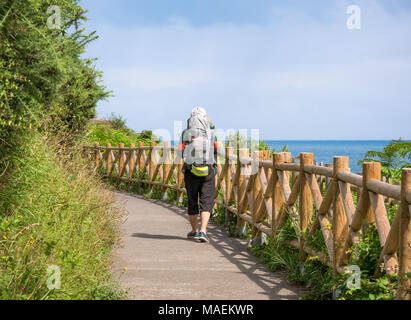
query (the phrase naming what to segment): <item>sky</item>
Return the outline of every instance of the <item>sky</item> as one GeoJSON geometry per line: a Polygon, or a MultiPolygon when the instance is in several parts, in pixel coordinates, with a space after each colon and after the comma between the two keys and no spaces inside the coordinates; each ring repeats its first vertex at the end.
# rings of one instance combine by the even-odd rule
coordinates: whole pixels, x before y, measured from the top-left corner
{"type": "Polygon", "coordinates": [[[127,125],[137,131],[149,129],[160,135],[170,132],[172,140],[176,121],[184,126],[194,106],[203,106],[216,127],[226,132],[230,130],[259,130],[260,139],[279,140],[371,140],[411,139],[411,0],[401,0],[154,0],[81,0],[80,4],[87,10],[88,21],[83,26],[89,31],[96,30],[100,38],[89,45],[85,57],[97,57],[96,67],[104,73],[104,84],[115,94],[107,101],[98,102],[98,117],[102,118],[113,112],[127,118],[127,125]],[[358,23],[346,9],[355,4],[360,10],[360,29],[347,28],[347,20],[358,23]]]}

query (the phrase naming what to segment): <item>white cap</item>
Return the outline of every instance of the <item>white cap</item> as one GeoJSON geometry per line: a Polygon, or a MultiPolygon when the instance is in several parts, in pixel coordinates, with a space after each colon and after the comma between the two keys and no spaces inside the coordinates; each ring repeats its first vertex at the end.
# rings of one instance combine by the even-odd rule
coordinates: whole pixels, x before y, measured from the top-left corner
{"type": "Polygon", "coordinates": [[[191,115],[194,116],[201,116],[205,117],[206,115],[207,114],[205,109],[201,107],[197,106],[199,107],[196,107],[192,110],[191,115]]]}

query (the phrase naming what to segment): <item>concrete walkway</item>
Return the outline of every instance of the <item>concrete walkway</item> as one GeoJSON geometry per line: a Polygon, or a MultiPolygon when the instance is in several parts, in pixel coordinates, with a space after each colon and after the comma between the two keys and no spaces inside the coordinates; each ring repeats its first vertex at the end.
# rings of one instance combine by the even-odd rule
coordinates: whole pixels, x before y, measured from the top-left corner
{"type": "Polygon", "coordinates": [[[184,208],[173,206],[157,200],[146,200],[140,196],[116,193],[117,203],[125,208],[127,212],[127,217],[122,227],[121,245],[113,251],[114,259],[112,271],[120,280],[122,287],[129,289],[129,295],[130,299],[146,300],[172,300],[176,299],[189,300],[197,299],[228,300],[297,299],[302,291],[297,287],[289,284],[281,273],[271,273],[247,250],[247,241],[230,238],[225,230],[211,223],[209,227],[210,244],[205,244],[186,239],[186,233],[191,229],[184,208]]]}

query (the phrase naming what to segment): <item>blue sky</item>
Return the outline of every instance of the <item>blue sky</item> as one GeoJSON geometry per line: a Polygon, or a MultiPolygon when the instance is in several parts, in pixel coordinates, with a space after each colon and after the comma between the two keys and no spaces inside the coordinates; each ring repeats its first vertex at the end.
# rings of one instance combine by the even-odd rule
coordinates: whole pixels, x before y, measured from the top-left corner
{"type": "Polygon", "coordinates": [[[98,103],[98,113],[101,118],[112,112],[123,115],[130,127],[138,131],[146,129],[173,131],[174,120],[185,122],[192,108],[197,105],[203,106],[217,127],[223,129],[260,129],[260,137],[264,139],[286,140],[291,139],[411,139],[411,1],[407,0],[227,0],[83,0],[79,3],[90,12],[85,26],[89,31],[96,30],[100,38],[90,45],[86,55],[97,58],[96,67],[104,72],[104,84],[115,93],[110,101],[98,103]],[[349,16],[346,12],[348,5],[357,4],[361,9],[361,30],[350,30],[345,26],[349,16]]]}

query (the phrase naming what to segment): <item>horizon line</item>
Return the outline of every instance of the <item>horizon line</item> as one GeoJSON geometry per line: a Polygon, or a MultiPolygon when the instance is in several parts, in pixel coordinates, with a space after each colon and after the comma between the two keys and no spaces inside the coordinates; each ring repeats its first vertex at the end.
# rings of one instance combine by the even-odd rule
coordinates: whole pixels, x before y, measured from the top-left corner
{"type": "Polygon", "coordinates": [[[405,139],[273,139],[269,138],[271,139],[262,139],[260,140],[273,141],[392,141],[401,140],[407,142],[411,142],[411,140],[405,139]]]}

